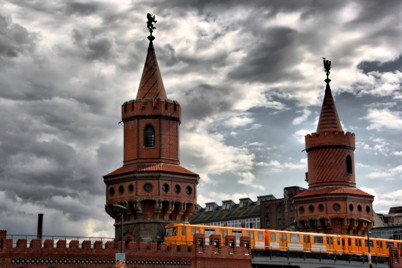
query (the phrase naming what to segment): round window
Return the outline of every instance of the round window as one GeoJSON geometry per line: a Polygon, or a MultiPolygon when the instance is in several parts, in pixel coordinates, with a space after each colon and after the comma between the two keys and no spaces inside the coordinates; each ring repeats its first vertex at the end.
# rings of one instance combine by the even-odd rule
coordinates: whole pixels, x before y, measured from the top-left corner
{"type": "Polygon", "coordinates": [[[134,185],[130,184],[128,186],[128,190],[130,193],[134,192],[134,185]]]}
{"type": "Polygon", "coordinates": [[[352,211],[354,210],[354,205],[353,204],[349,204],[349,210],[352,211]]]}
{"type": "Polygon", "coordinates": [[[318,208],[320,212],[323,212],[324,210],[324,205],[323,204],[319,204],[318,208]]]}
{"type": "Polygon", "coordinates": [[[119,186],[118,190],[120,194],[123,194],[124,192],[124,188],[121,184],[121,186],[119,186]]]}
{"type": "Polygon", "coordinates": [[[191,195],[193,190],[191,186],[187,186],[186,189],[186,193],[189,195],[191,195]]]}
{"type": "Polygon", "coordinates": [[[309,212],[313,213],[314,211],[314,206],[313,205],[309,205],[309,212]]]}
{"type": "Polygon", "coordinates": [[[361,212],[362,210],[362,206],[359,204],[357,207],[358,211],[361,212]]]}
{"type": "Polygon", "coordinates": [[[369,213],[370,213],[371,209],[370,206],[367,205],[366,208],[366,212],[369,213]]]}
{"type": "Polygon", "coordinates": [[[167,193],[168,191],[169,193],[170,188],[169,184],[166,183],[162,185],[162,188],[163,192],[167,193]]]}
{"type": "Polygon", "coordinates": [[[151,183],[145,183],[144,186],[144,190],[149,193],[150,192],[152,191],[152,187],[153,188],[151,183]]]}
{"type": "Polygon", "coordinates": [[[338,203],[334,203],[336,204],[333,204],[333,210],[337,212],[338,211],[339,211],[341,207],[340,206],[338,203]]]}
{"type": "Polygon", "coordinates": [[[177,193],[180,193],[181,192],[181,188],[180,185],[176,184],[174,190],[175,188],[175,192],[177,193]]]}
{"type": "Polygon", "coordinates": [[[306,211],[305,210],[304,206],[300,206],[299,209],[299,213],[302,214],[306,211]]]}
{"type": "Polygon", "coordinates": [[[109,194],[110,196],[114,196],[115,192],[115,191],[114,187],[110,187],[109,190],[109,194]]]}

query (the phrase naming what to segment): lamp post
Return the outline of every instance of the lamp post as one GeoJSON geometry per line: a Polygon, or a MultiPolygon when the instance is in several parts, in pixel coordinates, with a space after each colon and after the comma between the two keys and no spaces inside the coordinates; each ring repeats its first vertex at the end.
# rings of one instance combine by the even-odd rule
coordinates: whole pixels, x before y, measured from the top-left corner
{"type": "Polygon", "coordinates": [[[114,209],[116,209],[116,211],[120,212],[121,220],[121,236],[120,234],[121,242],[121,246],[120,253],[122,253],[124,252],[123,247],[124,246],[123,239],[123,218],[124,212],[128,211],[126,210],[128,209],[124,206],[117,204],[113,204],[114,209]]]}
{"type": "Polygon", "coordinates": [[[370,223],[371,225],[371,221],[365,218],[359,218],[359,221],[365,222],[367,225],[366,231],[367,235],[367,242],[368,246],[367,244],[368,250],[368,262],[369,268],[372,268],[373,267],[372,264],[370,248],[370,239],[369,232],[368,228],[370,223]]]}

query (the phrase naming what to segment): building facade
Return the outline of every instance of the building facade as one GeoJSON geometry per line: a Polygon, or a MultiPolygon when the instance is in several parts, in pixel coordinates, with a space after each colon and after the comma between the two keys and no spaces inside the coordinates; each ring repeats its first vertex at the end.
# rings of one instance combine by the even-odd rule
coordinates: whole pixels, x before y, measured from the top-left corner
{"type": "Polygon", "coordinates": [[[350,132],[344,132],[340,122],[331,90],[329,76],[330,62],[324,59],[324,66],[327,73],[325,93],[318,124],[316,132],[305,136],[305,142],[308,161],[308,171],[305,176],[308,183],[308,189],[298,194],[295,198],[297,227],[301,230],[340,234],[363,234],[372,227],[373,217],[372,204],[374,197],[356,187],[355,174],[355,160],[354,156],[355,144],[355,134],[350,132]]]}
{"type": "Polygon", "coordinates": [[[241,198],[237,204],[231,200],[222,201],[222,205],[220,206],[213,202],[206,203],[205,208],[198,207],[196,215],[190,220],[190,223],[195,224],[222,226],[234,227],[257,228],[261,228],[260,207],[261,202],[268,199],[275,199],[275,197],[271,195],[257,197],[257,201],[253,201],[249,198],[241,198]]]}
{"type": "Polygon", "coordinates": [[[116,240],[120,235],[122,227],[125,239],[139,241],[160,241],[164,235],[164,225],[171,222],[177,222],[188,221],[195,212],[197,189],[199,176],[180,165],[179,156],[179,130],[181,111],[179,103],[168,99],[160,73],[153,43],[154,38],[152,34],[148,37],[149,45],[145,63],[136,99],[125,102],[122,106],[122,121],[124,125],[124,143],[123,166],[104,176],[104,182],[106,186],[106,203],[105,210],[115,221],[116,240]],[[116,204],[125,207],[123,225],[119,216],[122,212],[116,204]]]}
{"type": "Polygon", "coordinates": [[[381,226],[375,226],[371,231],[371,235],[375,237],[378,237],[390,239],[402,240],[402,206],[398,206],[400,207],[391,207],[388,213],[389,214],[377,214],[377,216],[381,219],[382,223],[381,226]]]}
{"type": "Polygon", "coordinates": [[[261,201],[260,208],[261,228],[268,229],[285,230],[291,230],[295,229],[296,210],[294,203],[294,197],[305,190],[304,188],[297,186],[284,187],[284,197],[276,199],[277,198],[268,199],[261,201]]]}

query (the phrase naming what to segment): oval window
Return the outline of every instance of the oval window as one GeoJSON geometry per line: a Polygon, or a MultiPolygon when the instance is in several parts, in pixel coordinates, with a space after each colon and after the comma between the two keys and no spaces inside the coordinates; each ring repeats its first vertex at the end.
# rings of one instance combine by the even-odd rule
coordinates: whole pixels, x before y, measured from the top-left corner
{"type": "Polygon", "coordinates": [[[363,211],[362,210],[362,207],[359,203],[358,207],[357,207],[359,212],[363,211]]]}
{"type": "Polygon", "coordinates": [[[302,214],[306,211],[305,210],[304,206],[300,206],[299,209],[299,213],[302,214]]]}
{"type": "Polygon", "coordinates": [[[354,205],[353,204],[349,204],[349,210],[352,211],[354,210],[354,205]]]}
{"type": "Polygon", "coordinates": [[[320,212],[323,212],[324,210],[324,205],[323,204],[319,204],[318,208],[320,212]]]}
{"type": "Polygon", "coordinates": [[[187,186],[186,189],[186,193],[189,195],[193,194],[192,193],[192,187],[191,186],[187,186]]]}
{"type": "Polygon", "coordinates": [[[369,213],[370,213],[371,209],[370,206],[367,205],[366,208],[366,212],[369,213]]]}
{"type": "Polygon", "coordinates": [[[162,191],[166,193],[169,192],[170,188],[169,184],[166,183],[162,185],[162,191]]]}
{"type": "Polygon", "coordinates": [[[334,203],[336,204],[333,204],[333,210],[337,212],[339,211],[341,207],[340,206],[338,203],[334,203]]]}
{"type": "Polygon", "coordinates": [[[144,184],[144,190],[149,193],[150,191],[151,193],[153,186],[152,188],[152,184],[149,183],[145,183],[147,184],[144,184]]]}
{"type": "Polygon", "coordinates": [[[313,213],[314,211],[314,207],[315,206],[311,205],[309,207],[309,212],[313,213]]]}
{"type": "Polygon", "coordinates": [[[118,189],[120,194],[123,194],[124,192],[124,188],[121,184],[121,187],[120,185],[118,189]]]}
{"type": "Polygon", "coordinates": [[[109,194],[110,196],[114,196],[115,192],[115,191],[114,187],[110,187],[109,190],[109,194]]]}
{"type": "Polygon", "coordinates": [[[176,184],[175,187],[175,191],[176,193],[180,193],[181,192],[181,188],[180,185],[176,184]]]}
{"type": "Polygon", "coordinates": [[[133,184],[129,184],[128,189],[131,194],[134,190],[134,188],[133,184]]]}

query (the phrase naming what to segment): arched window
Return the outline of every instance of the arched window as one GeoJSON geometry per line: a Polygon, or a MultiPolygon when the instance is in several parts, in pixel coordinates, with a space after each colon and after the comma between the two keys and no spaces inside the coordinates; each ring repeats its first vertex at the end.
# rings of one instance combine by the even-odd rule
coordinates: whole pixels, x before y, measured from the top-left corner
{"type": "Polygon", "coordinates": [[[155,143],[155,132],[154,128],[150,125],[148,125],[145,127],[144,134],[144,143],[145,147],[154,147],[155,143]]]}
{"type": "Polygon", "coordinates": [[[346,171],[348,174],[352,174],[353,173],[352,166],[352,159],[350,155],[349,154],[346,158],[346,171]]]}

